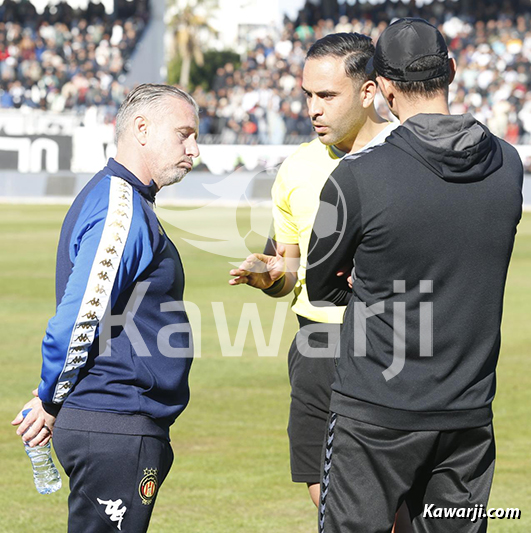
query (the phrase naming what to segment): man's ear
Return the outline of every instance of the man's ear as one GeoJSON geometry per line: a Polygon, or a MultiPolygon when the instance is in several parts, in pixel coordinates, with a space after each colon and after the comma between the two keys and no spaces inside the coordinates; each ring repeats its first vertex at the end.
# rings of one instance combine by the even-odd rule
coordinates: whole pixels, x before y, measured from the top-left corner
{"type": "Polygon", "coordinates": [[[360,93],[361,101],[363,108],[367,109],[373,104],[378,88],[378,86],[376,82],[372,80],[368,80],[361,85],[360,93]]]}
{"type": "Polygon", "coordinates": [[[395,98],[395,90],[392,82],[388,79],[381,76],[377,76],[376,80],[383,96],[387,103],[392,111],[395,98]]]}
{"type": "Polygon", "coordinates": [[[142,115],[139,115],[134,118],[133,123],[133,134],[137,141],[143,146],[147,143],[148,129],[148,119],[142,115]]]}
{"type": "Polygon", "coordinates": [[[448,63],[449,61],[449,83],[450,85],[453,81],[455,77],[456,73],[456,68],[457,68],[455,59],[453,58],[449,58],[448,63]]]}

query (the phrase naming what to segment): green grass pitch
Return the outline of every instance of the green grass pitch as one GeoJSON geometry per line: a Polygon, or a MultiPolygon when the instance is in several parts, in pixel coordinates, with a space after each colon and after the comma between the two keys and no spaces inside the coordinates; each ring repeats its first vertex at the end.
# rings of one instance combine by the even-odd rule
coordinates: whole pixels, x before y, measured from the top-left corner
{"type": "MultiPolygon", "coordinates": [[[[232,343],[244,302],[257,302],[267,343],[277,302],[252,289],[228,286],[230,264],[227,259],[200,251],[182,240],[183,232],[165,227],[181,252],[187,277],[185,299],[198,304],[202,317],[202,354],[192,367],[190,405],[171,430],[176,460],[158,498],[150,528],[153,533],[310,533],[316,531],[316,515],[304,486],[290,482],[288,444],[286,432],[289,400],[286,354],[296,327],[295,317],[288,314],[279,357],[257,357],[254,336],[249,329],[242,357],[222,357],[211,302],[224,302],[232,343]]],[[[54,313],[54,266],[56,245],[66,206],[26,206],[2,205],[0,215],[1,268],[0,273],[0,322],[2,346],[0,360],[2,367],[0,445],[2,480],[0,484],[0,533],[58,533],[66,530],[68,488],[50,496],[40,496],[33,487],[29,461],[9,422],[27,400],[40,379],[40,344],[47,321],[54,313]]],[[[498,374],[498,391],[495,406],[495,426],[498,452],[495,479],[489,507],[520,507],[523,517],[517,521],[490,521],[489,532],[531,531],[531,466],[530,441],[531,378],[529,360],[531,341],[531,215],[527,214],[520,225],[506,292],[503,328],[503,342],[498,374]]],[[[251,234],[247,241],[250,250],[261,251],[263,238],[251,234]]],[[[208,223],[224,224],[225,210],[220,209],[208,223]]],[[[241,225],[249,225],[249,211],[241,210],[239,214],[241,225]]],[[[269,218],[269,211],[264,209],[258,212],[259,217],[269,218]]]]}

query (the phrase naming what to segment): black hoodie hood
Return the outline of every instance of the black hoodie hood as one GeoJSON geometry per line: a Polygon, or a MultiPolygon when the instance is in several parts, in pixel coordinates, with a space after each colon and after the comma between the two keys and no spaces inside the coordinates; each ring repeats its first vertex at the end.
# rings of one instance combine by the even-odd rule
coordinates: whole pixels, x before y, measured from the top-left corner
{"type": "Polygon", "coordinates": [[[471,182],[483,180],[501,167],[503,160],[501,147],[497,138],[492,135],[488,129],[468,114],[462,115],[419,114],[412,117],[406,121],[387,138],[387,142],[403,150],[415,158],[438,175],[443,180],[451,182],[471,182]]]}

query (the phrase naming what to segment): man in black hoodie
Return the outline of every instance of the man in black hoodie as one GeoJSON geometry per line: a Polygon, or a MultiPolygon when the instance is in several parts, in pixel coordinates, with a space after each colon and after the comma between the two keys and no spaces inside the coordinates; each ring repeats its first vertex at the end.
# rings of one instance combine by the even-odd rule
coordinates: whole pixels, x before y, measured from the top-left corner
{"type": "Polygon", "coordinates": [[[415,532],[483,532],[488,526],[484,515],[493,475],[495,455],[491,405],[495,391],[495,372],[500,346],[500,327],[506,274],[521,213],[523,168],[516,150],[493,135],[470,115],[451,116],[448,109],[448,86],[455,74],[455,61],[449,60],[446,44],[437,29],[422,19],[401,19],[384,30],[368,68],[374,68],[383,95],[401,124],[382,145],[345,158],[325,183],[309,249],[307,277],[308,296],[314,305],[344,305],[348,302],[340,343],[335,353],[339,358],[333,391],[321,489],[320,532],[337,533],[391,531],[395,512],[404,500],[408,504],[415,532]],[[347,260],[354,260],[352,291],[336,273],[347,260]],[[453,519],[435,519],[445,514],[442,508],[450,508],[453,519]]]}

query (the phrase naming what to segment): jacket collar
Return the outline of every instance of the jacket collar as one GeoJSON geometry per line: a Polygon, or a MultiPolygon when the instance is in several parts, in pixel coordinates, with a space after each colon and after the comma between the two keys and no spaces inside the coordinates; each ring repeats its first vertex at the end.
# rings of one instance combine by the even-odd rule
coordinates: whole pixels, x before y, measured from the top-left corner
{"type": "Polygon", "coordinates": [[[156,185],[152,179],[149,185],[147,185],[140,181],[134,174],[121,164],[116,161],[112,158],[109,158],[106,167],[110,172],[109,173],[125,180],[133,186],[143,196],[152,203],[155,201],[155,196],[158,190],[156,185]]]}

